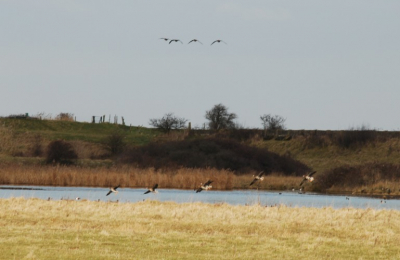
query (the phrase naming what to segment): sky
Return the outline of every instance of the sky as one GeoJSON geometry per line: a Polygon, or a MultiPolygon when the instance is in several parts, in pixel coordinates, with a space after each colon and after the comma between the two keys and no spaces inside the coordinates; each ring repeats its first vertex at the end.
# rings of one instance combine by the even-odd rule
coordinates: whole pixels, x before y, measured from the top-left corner
{"type": "Polygon", "coordinates": [[[201,0],[106,1],[100,0],[0,0],[0,116],[25,113],[36,115],[40,113],[54,117],[60,113],[73,113],[77,121],[90,122],[92,116],[123,117],[128,125],[149,127],[149,120],[170,113],[188,120],[195,128],[207,123],[205,113],[217,104],[225,105],[229,112],[237,114],[237,123],[246,128],[262,128],[260,117],[265,114],[278,115],[286,119],[286,129],[327,130],[342,130],[364,126],[378,130],[400,130],[400,0],[375,1],[369,0],[258,0],[229,1],[201,0]],[[165,42],[162,38],[179,39],[183,42],[165,42]],[[219,38],[227,43],[210,44],[219,38]],[[203,43],[194,42],[187,44],[191,39],[197,39],[203,43]]]}

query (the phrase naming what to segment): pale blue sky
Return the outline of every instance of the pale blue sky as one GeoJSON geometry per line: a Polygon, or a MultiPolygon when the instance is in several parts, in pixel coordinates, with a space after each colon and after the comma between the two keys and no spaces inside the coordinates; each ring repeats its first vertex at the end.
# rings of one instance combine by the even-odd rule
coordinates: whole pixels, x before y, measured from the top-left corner
{"type": "Polygon", "coordinates": [[[148,126],[149,118],[159,118],[170,112],[190,120],[193,126],[201,126],[205,121],[205,112],[220,102],[238,115],[238,123],[249,128],[262,128],[260,116],[264,114],[276,114],[285,118],[288,129],[323,129],[337,130],[364,125],[381,130],[400,130],[400,90],[400,0],[372,1],[367,0],[287,1],[283,0],[237,1],[173,1],[163,1],[39,0],[32,1],[0,0],[0,116],[27,112],[33,114],[44,112],[54,116],[61,112],[74,113],[78,121],[90,121],[92,115],[123,115],[127,124],[148,126]],[[185,44],[164,42],[160,37],[181,39],[185,44]],[[221,39],[229,44],[211,44],[215,39],[221,39]],[[186,44],[194,37],[204,43],[186,44]]]}

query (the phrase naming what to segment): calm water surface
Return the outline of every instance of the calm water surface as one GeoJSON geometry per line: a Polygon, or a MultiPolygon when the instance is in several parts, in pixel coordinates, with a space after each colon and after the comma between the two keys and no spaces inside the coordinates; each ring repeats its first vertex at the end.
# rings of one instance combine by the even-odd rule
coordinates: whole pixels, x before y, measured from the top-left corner
{"type": "Polygon", "coordinates": [[[348,207],[357,208],[391,209],[400,210],[400,200],[395,199],[391,200],[384,200],[376,198],[347,196],[341,195],[329,195],[310,193],[300,194],[297,192],[281,192],[246,190],[220,191],[209,190],[198,193],[192,190],[162,189],[158,189],[158,193],[151,193],[144,195],[145,189],[118,188],[119,193],[106,196],[109,190],[108,188],[68,187],[16,186],[6,186],[0,186],[0,198],[22,197],[58,200],[65,199],[74,199],[78,197],[82,199],[107,201],[134,202],[142,201],[148,199],[162,201],[173,201],[179,203],[196,202],[213,203],[226,203],[234,205],[247,205],[260,204],[265,206],[280,205],[285,205],[291,207],[314,207],[319,208],[323,207],[342,208],[348,207]]]}

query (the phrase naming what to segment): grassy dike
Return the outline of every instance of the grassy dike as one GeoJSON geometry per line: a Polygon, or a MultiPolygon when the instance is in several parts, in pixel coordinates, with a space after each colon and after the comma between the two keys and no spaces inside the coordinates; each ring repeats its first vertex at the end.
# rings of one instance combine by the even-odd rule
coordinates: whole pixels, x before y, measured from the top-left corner
{"type": "Polygon", "coordinates": [[[200,203],[180,204],[169,202],[146,201],[137,203],[113,203],[86,201],[50,201],[35,199],[12,198],[0,200],[0,259],[196,259],[400,259],[400,212],[391,210],[314,208],[264,207],[258,205],[246,206],[233,206],[225,204],[206,204],[200,203]]]}

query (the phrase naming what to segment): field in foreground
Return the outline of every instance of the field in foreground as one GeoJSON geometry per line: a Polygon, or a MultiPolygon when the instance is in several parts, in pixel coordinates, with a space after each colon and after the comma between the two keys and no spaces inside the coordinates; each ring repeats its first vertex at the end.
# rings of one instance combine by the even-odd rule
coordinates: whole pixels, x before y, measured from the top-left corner
{"type": "Polygon", "coordinates": [[[299,208],[250,206],[233,206],[225,204],[204,204],[200,203],[180,204],[169,202],[146,201],[138,203],[114,203],[83,201],[47,201],[36,199],[10,198],[12,199],[0,199],[0,245],[1,259],[139,259],[327,259],[400,259],[400,249],[398,245],[400,239],[400,212],[392,210],[332,209],[299,208]]]}

